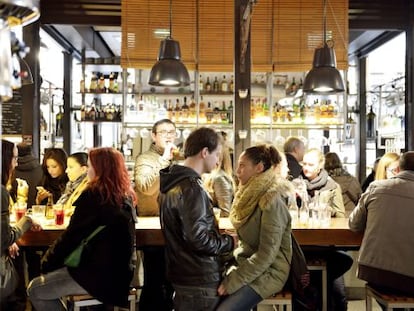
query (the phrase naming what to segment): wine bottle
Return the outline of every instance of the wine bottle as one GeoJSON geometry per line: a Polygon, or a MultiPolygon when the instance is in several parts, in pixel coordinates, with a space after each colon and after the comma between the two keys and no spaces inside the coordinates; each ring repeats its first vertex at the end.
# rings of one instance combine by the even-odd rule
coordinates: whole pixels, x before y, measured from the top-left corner
{"type": "Polygon", "coordinates": [[[213,91],[214,93],[218,93],[219,91],[219,83],[217,77],[218,76],[215,76],[215,80],[213,82],[213,91]]]}
{"type": "Polygon", "coordinates": [[[59,111],[56,115],[56,125],[55,134],[57,137],[61,137],[63,134],[63,113],[62,106],[59,106],[59,111]]]}
{"type": "Polygon", "coordinates": [[[207,92],[211,92],[212,89],[211,84],[209,80],[209,77],[207,77],[207,80],[205,86],[205,91],[207,92]]]}
{"type": "Polygon", "coordinates": [[[375,121],[376,115],[373,111],[373,107],[371,104],[369,113],[367,115],[367,138],[375,138],[376,130],[375,125],[375,121]]]}

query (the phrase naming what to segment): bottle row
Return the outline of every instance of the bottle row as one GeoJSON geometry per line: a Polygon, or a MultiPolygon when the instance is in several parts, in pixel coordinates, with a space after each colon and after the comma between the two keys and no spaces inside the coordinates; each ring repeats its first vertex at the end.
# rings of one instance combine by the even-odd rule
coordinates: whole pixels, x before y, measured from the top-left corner
{"type": "Polygon", "coordinates": [[[81,121],[101,121],[120,122],[122,119],[122,111],[121,106],[113,103],[108,103],[104,106],[99,98],[94,98],[90,105],[82,105],[80,111],[81,121]]]}
{"type": "Polygon", "coordinates": [[[141,96],[138,101],[133,95],[131,102],[128,107],[128,111],[124,117],[125,122],[152,122],[164,118],[168,118],[177,123],[201,123],[226,124],[233,123],[233,101],[224,101],[204,102],[202,96],[198,106],[193,96],[188,103],[186,96],[182,98],[176,98],[174,102],[172,99],[166,99],[162,102],[155,96],[141,96]]]}
{"type": "Polygon", "coordinates": [[[118,72],[112,72],[109,74],[105,74],[101,72],[92,72],[90,82],[87,88],[86,87],[84,78],[80,82],[80,93],[121,93],[120,87],[121,83],[117,80],[120,75],[118,72]]]}
{"type": "Polygon", "coordinates": [[[203,75],[200,75],[199,82],[199,89],[200,93],[233,93],[234,91],[234,85],[233,74],[229,82],[226,78],[226,75],[223,75],[223,78],[219,81],[216,75],[211,83],[210,81],[210,77],[208,76],[207,75],[205,83],[204,80],[203,75]]]}

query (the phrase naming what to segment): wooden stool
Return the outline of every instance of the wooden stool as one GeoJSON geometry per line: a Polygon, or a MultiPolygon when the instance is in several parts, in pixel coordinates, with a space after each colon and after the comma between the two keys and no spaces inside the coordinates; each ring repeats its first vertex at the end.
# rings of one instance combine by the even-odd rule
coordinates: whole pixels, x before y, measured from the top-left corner
{"type": "Polygon", "coordinates": [[[378,290],[373,288],[367,284],[366,287],[366,311],[372,311],[372,299],[376,299],[381,305],[385,306],[387,311],[391,311],[395,308],[414,308],[414,297],[410,297],[406,296],[387,293],[382,293],[378,290]]]}
{"type": "Polygon", "coordinates": [[[327,311],[327,274],[326,261],[322,259],[309,259],[308,261],[307,259],[307,264],[308,270],[313,271],[321,271],[322,277],[322,311],[327,311]]]}
{"type": "Polygon", "coordinates": [[[258,304],[258,306],[261,305],[270,305],[277,308],[278,311],[283,311],[281,310],[290,311],[292,310],[292,296],[290,292],[288,291],[282,291],[278,293],[277,293],[266,299],[265,299],[258,304]]]}
{"type": "MultiPolygon", "coordinates": [[[[76,311],[80,311],[80,308],[88,306],[94,306],[102,304],[102,302],[91,296],[86,294],[83,294],[79,295],[71,295],[67,297],[67,301],[72,303],[74,308],[73,310],[76,311]]],[[[132,311],[136,311],[137,292],[135,288],[131,289],[128,297],[129,305],[129,310],[132,311]]],[[[118,311],[120,307],[114,307],[114,311],[118,311]]]]}

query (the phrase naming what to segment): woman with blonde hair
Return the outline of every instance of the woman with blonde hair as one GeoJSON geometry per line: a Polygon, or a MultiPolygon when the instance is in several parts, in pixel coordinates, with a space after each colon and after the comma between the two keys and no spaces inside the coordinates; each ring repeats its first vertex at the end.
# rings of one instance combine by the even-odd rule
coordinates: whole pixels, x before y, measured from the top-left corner
{"type": "Polygon", "coordinates": [[[375,175],[375,180],[382,180],[390,178],[399,173],[399,163],[400,155],[394,152],[386,152],[381,158],[378,164],[375,175]]]}
{"type": "Polygon", "coordinates": [[[233,170],[231,160],[229,147],[223,146],[222,152],[221,152],[218,165],[205,179],[205,185],[213,201],[213,206],[219,207],[221,211],[220,214],[221,217],[226,217],[229,215],[234,194],[234,189],[235,187],[233,177],[233,170]]]}

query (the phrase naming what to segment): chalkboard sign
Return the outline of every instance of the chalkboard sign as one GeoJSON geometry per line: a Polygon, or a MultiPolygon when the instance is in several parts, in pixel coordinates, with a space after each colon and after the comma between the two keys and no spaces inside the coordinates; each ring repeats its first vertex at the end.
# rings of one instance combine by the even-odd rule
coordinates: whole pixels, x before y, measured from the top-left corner
{"type": "Polygon", "coordinates": [[[15,134],[22,135],[22,107],[23,105],[22,101],[22,97],[19,90],[13,90],[13,97],[9,101],[1,103],[2,123],[2,134],[5,135],[17,135],[15,134]]]}

